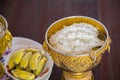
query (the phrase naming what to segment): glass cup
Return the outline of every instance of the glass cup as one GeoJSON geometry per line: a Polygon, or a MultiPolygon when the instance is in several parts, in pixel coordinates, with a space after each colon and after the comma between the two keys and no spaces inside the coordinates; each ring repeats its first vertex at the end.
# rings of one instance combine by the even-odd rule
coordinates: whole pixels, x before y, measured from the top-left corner
{"type": "Polygon", "coordinates": [[[109,36],[108,31],[104,25],[100,22],[92,18],[84,16],[69,16],[71,17],[66,17],[59,20],[50,25],[50,26],[47,30],[46,32],[45,39],[43,46],[43,47],[52,57],[54,61],[57,66],[63,69],[63,75],[62,80],[94,80],[93,75],[91,70],[99,64],[101,60],[103,54],[106,50],[110,51],[110,46],[111,40],[109,36]],[[59,50],[57,50],[53,47],[51,45],[49,42],[49,39],[51,35],[55,34],[55,33],[63,28],[65,27],[63,26],[68,26],[73,24],[74,23],[87,23],[92,25],[98,29],[99,33],[98,38],[104,41],[104,44],[102,46],[96,47],[91,50],[89,54],[73,54],[75,53],[71,54],[63,53],[59,50]]]}
{"type": "MultiPolygon", "coordinates": [[[[7,48],[11,48],[12,42],[12,36],[8,29],[8,24],[5,18],[1,15],[0,16],[0,59],[4,53],[5,52],[7,48]]],[[[3,70],[0,70],[1,71],[0,76],[1,78],[3,76],[4,72],[4,68],[2,62],[0,62],[0,64],[1,68],[0,69],[1,69],[3,70]]]]}

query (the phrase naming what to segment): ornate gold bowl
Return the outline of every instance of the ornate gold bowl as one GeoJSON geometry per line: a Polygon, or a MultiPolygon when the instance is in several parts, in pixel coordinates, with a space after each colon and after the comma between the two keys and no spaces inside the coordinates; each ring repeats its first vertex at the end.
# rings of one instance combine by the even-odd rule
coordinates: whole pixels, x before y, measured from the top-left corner
{"type": "Polygon", "coordinates": [[[102,55],[107,49],[110,50],[110,46],[111,40],[109,36],[108,32],[105,26],[100,22],[92,18],[84,16],[72,16],[70,17],[66,17],[59,20],[50,25],[51,26],[47,29],[45,37],[45,41],[43,45],[43,48],[47,51],[49,52],[53,59],[56,65],[64,70],[63,73],[63,78],[64,76],[63,80],[92,80],[93,78],[92,74],[90,70],[99,64],[101,60],[102,56],[102,55]],[[63,53],[60,51],[59,51],[52,47],[50,43],[49,44],[49,40],[50,36],[54,34],[61,29],[65,27],[62,26],[68,26],[73,24],[74,23],[84,23],[82,22],[91,24],[95,27],[98,28],[99,32],[98,38],[102,40],[104,40],[104,44],[101,46],[93,48],[89,54],[67,54],[63,53]]]}
{"type": "MultiPolygon", "coordinates": [[[[2,31],[3,33],[0,32],[0,57],[2,57],[2,56],[6,50],[6,49],[11,47],[12,40],[12,36],[10,32],[8,30],[8,24],[5,18],[1,15],[0,16],[0,28],[2,24],[2,28],[3,26],[4,28],[2,31]]],[[[4,67],[1,61],[0,63],[0,79],[4,74],[4,67]]]]}
{"type": "MultiPolygon", "coordinates": [[[[4,31],[4,36],[3,34],[0,38],[0,57],[3,55],[7,47],[11,47],[12,41],[12,36],[10,32],[8,30],[8,24],[5,18],[1,15],[0,16],[0,22],[3,26],[4,27],[5,27],[3,31],[4,31]]],[[[0,35],[1,35],[1,34],[0,33],[0,35]]]]}

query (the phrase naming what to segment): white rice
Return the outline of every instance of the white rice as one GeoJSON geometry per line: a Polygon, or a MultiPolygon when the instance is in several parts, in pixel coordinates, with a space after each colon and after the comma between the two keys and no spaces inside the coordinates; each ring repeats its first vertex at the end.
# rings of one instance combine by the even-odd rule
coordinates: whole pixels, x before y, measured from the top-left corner
{"type": "Polygon", "coordinates": [[[99,35],[98,29],[93,26],[93,25],[86,23],[75,23],[69,26],[64,26],[64,28],[57,32],[53,35],[50,37],[49,41],[52,46],[53,47],[59,51],[63,52],[61,53],[76,54],[88,54],[94,46],[95,47],[100,46],[103,44],[103,40],[102,42],[98,37],[98,33],[99,35]]]}

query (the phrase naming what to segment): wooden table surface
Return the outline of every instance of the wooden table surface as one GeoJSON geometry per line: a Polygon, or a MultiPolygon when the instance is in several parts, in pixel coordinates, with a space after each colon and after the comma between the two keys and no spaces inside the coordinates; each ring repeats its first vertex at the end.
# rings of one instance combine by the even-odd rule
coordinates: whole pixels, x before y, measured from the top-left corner
{"type": "MultiPolygon", "coordinates": [[[[108,52],[105,53],[101,62],[93,71],[95,79],[96,80],[120,80],[120,50],[120,8],[120,1],[118,0],[0,0],[0,14],[2,14],[7,20],[9,24],[9,29],[13,35],[13,36],[26,37],[32,39],[41,43],[42,44],[44,40],[45,33],[50,24],[59,19],[64,17],[69,16],[82,15],[92,17],[100,21],[105,24],[109,32],[111,39],[112,39],[111,50],[110,54],[106,53],[108,52]]],[[[49,80],[60,80],[62,73],[62,71],[56,66],[54,66],[52,74],[49,80]]]]}

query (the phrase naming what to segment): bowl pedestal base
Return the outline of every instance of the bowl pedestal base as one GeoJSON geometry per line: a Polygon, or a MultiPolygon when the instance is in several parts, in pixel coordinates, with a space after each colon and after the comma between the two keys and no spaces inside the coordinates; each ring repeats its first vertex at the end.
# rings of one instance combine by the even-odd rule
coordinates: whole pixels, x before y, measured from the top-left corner
{"type": "Polygon", "coordinates": [[[87,72],[83,73],[71,73],[64,71],[63,70],[63,75],[62,80],[94,80],[93,76],[92,71],[87,72]]]}

